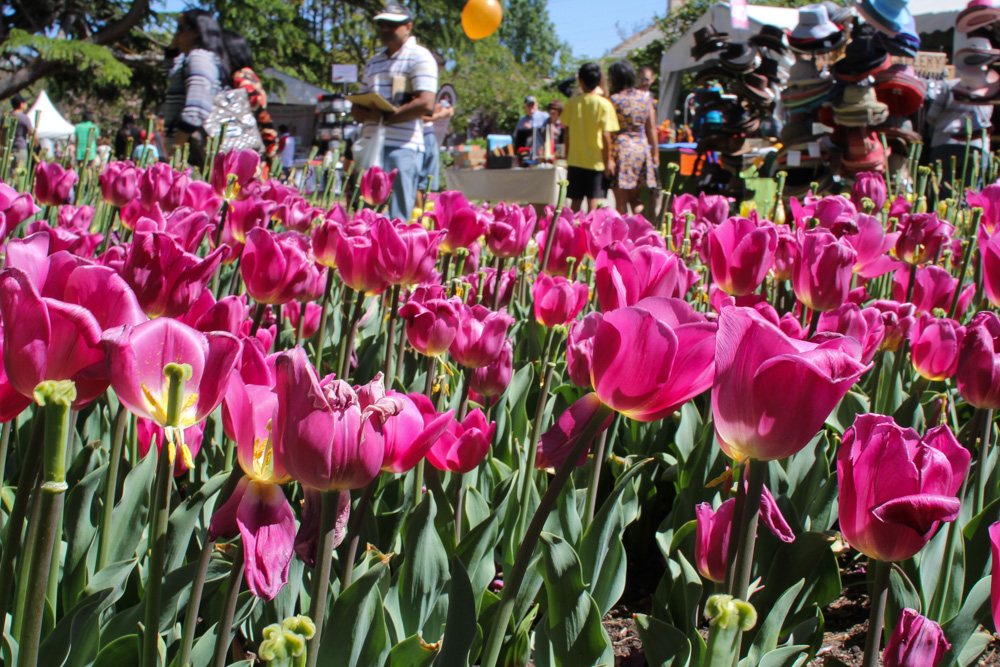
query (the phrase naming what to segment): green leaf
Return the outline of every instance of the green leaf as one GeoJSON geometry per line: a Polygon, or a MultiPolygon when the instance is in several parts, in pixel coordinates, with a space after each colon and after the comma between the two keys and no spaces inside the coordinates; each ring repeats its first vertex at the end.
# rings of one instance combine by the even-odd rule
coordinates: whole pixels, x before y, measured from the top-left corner
{"type": "Polygon", "coordinates": [[[433,664],[438,653],[436,645],[428,645],[417,635],[413,635],[393,647],[389,655],[388,667],[428,667],[433,664]]]}
{"type": "Polygon", "coordinates": [[[940,665],[951,665],[956,662],[980,625],[989,625],[991,621],[990,596],[991,576],[980,579],[966,597],[964,604],[957,615],[941,626],[945,636],[952,646],[943,656],[940,665]]]}
{"type": "Polygon", "coordinates": [[[432,494],[426,494],[403,526],[403,551],[405,559],[400,573],[398,587],[401,617],[405,634],[410,637],[422,631],[448,578],[448,555],[442,540],[434,524],[437,511],[432,494]]]}
{"type": "Polygon", "coordinates": [[[788,612],[805,583],[801,578],[797,583],[783,592],[769,612],[767,617],[757,630],[747,656],[741,663],[741,667],[756,667],[761,661],[762,657],[774,650],[777,646],[788,612]]]}
{"type": "Polygon", "coordinates": [[[671,625],[647,615],[635,614],[636,629],[642,642],[644,654],[650,667],[688,667],[691,656],[691,649],[690,642],[683,632],[671,625]]]}
{"type": "Polygon", "coordinates": [[[118,638],[100,650],[92,667],[127,667],[131,665],[138,665],[140,660],[140,641],[137,633],[118,638]]]}
{"type": "Polygon", "coordinates": [[[809,646],[805,645],[793,645],[774,650],[764,655],[759,664],[759,667],[802,667],[809,659],[809,646]]]}
{"type": "Polygon", "coordinates": [[[686,461],[699,442],[703,424],[700,413],[692,401],[688,401],[680,409],[681,414],[680,423],[674,436],[674,445],[682,461],[686,461]]]}
{"type": "Polygon", "coordinates": [[[895,564],[891,570],[885,618],[885,627],[890,633],[901,615],[904,608],[909,608],[920,612],[923,608],[920,596],[909,577],[901,567],[895,564]]]}
{"type": "Polygon", "coordinates": [[[958,665],[961,667],[968,667],[973,664],[986,649],[994,638],[989,632],[975,632],[967,643],[958,658],[958,665]]]}
{"type": "Polygon", "coordinates": [[[476,637],[476,615],[475,600],[469,577],[460,558],[454,555],[451,559],[451,581],[447,619],[441,649],[435,664],[439,667],[465,667],[469,664],[470,650],[476,637]]]}
{"type": "Polygon", "coordinates": [[[179,506],[172,510],[169,519],[166,550],[165,571],[171,571],[183,565],[195,526],[202,515],[204,506],[223,486],[230,476],[230,472],[220,472],[205,482],[199,490],[185,499],[179,506]]]}
{"type": "Polygon", "coordinates": [[[870,402],[868,398],[862,394],[854,391],[849,391],[839,403],[836,408],[826,420],[826,425],[835,429],[838,433],[842,434],[853,425],[855,419],[858,414],[864,414],[870,412],[870,402]]]}
{"type": "Polygon", "coordinates": [[[965,590],[969,590],[983,577],[991,574],[991,544],[988,532],[990,526],[1000,520],[1000,499],[989,504],[966,524],[963,531],[965,543],[965,590]]]}
{"type": "Polygon", "coordinates": [[[602,626],[599,608],[584,586],[580,561],[573,549],[566,541],[557,536],[542,532],[541,541],[549,624],[548,631],[557,665],[564,667],[576,667],[593,664],[604,652],[609,640],[602,626]]]}
{"type": "Polygon", "coordinates": [[[669,621],[687,635],[697,632],[699,621],[699,611],[703,590],[702,580],[698,572],[689,562],[681,551],[677,551],[674,557],[667,560],[667,567],[654,595],[654,600],[669,616],[669,621]]]}
{"type": "Polygon", "coordinates": [[[802,578],[804,585],[791,609],[791,617],[788,622],[793,623],[804,620],[803,611],[814,604],[822,608],[837,598],[842,591],[839,568],[836,557],[831,548],[831,541],[825,534],[810,532],[798,534],[793,543],[781,545],[774,553],[767,576],[763,577],[766,585],[754,605],[760,609],[771,609],[779,597],[802,578]]]}
{"type": "Polygon", "coordinates": [[[949,619],[957,613],[961,605],[963,590],[965,583],[964,566],[964,541],[961,537],[961,530],[956,521],[942,526],[919,554],[919,574],[922,598],[927,602],[926,608],[932,619],[941,622],[949,619]]]}
{"type": "Polygon", "coordinates": [[[493,558],[493,553],[499,538],[499,514],[494,514],[476,526],[467,534],[463,538],[456,550],[456,556],[462,560],[463,566],[470,578],[475,601],[476,616],[478,616],[483,594],[496,575],[496,567],[493,558]]]}
{"type": "Polygon", "coordinates": [[[317,664],[326,667],[364,667],[383,664],[389,652],[388,637],[382,600],[379,591],[379,585],[386,576],[389,558],[384,558],[378,562],[356,580],[334,601],[324,628],[317,664]]]}
{"type": "Polygon", "coordinates": [[[147,522],[147,514],[149,507],[150,487],[155,473],[157,456],[145,456],[125,478],[122,498],[114,509],[112,517],[110,545],[108,562],[112,563],[133,558],[147,522]]]}
{"type": "Polygon", "coordinates": [[[67,540],[66,552],[63,565],[63,594],[66,607],[75,604],[87,583],[88,573],[87,556],[97,534],[97,527],[92,518],[94,507],[94,497],[107,470],[107,465],[105,464],[87,475],[72,487],[66,498],[64,523],[67,540]]]}

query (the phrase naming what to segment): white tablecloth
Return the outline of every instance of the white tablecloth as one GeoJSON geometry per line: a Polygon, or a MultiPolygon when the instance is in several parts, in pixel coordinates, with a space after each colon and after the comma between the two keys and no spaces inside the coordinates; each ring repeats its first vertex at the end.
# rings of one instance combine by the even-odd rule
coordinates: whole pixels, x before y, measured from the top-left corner
{"type": "Polygon", "coordinates": [[[444,169],[447,189],[461,191],[469,200],[481,200],[493,203],[504,202],[522,204],[555,204],[558,196],[558,181],[566,179],[566,169],[562,167],[552,168],[516,169],[444,169]]]}

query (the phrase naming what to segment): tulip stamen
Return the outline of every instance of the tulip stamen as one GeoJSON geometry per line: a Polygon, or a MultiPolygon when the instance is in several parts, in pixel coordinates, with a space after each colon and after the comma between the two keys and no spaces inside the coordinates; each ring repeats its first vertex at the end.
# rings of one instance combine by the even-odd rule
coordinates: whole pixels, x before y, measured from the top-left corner
{"type": "Polygon", "coordinates": [[[150,392],[145,383],[141,383],[140,387],[150,407],[151,411],[159,423],[166,425],[167,420],[166,411],[164,407],[156,397],[150,392]]]}

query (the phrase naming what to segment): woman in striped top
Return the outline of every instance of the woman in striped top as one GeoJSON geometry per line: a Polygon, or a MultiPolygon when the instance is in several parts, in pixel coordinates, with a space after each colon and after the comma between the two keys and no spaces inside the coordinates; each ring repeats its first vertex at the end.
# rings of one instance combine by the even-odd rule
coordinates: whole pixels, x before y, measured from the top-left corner
{"type": "Polygon", "coordinates": [[[228,61],[223,44],[222,33],[214,17],[204,10],[191,9],[181,13],[177,20],[177,29],[170,49],[180,53],[173,59],[169,74],[169,81],[163,114],[168,134],[172,139],[171,151],[186,143],[190,144],[189,161],[192,165],[203,166],[205,157],[205,133],[202,126],[211,111],[216,94],[221,90],[223,81],[229,81],[228,61]]]}

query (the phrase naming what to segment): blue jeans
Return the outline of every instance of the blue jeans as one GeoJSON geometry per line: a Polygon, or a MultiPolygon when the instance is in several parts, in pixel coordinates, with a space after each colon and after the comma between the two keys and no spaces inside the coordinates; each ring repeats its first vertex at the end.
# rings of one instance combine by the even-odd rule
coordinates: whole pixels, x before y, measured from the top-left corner
{"type": "Polygon", "coordinates": [[[398,218],[404,221],[409,221],[415,205],[418,180],[423,160],[423,155],[415,150],[396,147],[386,146],[383,151],[383,170],[389,172],[394,169],[398,170],[392,189],[392,195],[388,212],[390,219],[398,218]]]}
{"type": "Polygon", "coordinates": [[[424,131],[424,143],[425,151],[423,155],[422,166],[418,186],[420,190],[430,190],[439,191],[440,187],[439,174],[440,150],[436,136],[432,131],[424,131]]]}

